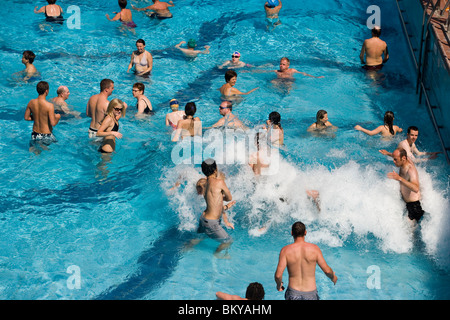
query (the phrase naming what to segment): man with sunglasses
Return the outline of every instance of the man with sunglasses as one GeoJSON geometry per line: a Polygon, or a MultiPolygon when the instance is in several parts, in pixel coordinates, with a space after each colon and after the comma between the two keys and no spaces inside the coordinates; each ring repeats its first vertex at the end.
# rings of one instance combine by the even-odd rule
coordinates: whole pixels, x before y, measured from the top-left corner
{"type": "Polygon", "coordinates": [[[220,104],[219,109],[219,111],[222,116],[222,118],[213,125],[212,128],[216,128],[221,127],[233,129],[241,129],[245,130],[248,129],[238,118],[238,117],[233,114],[232,113],[232,102],[228,101],[224,101],[220,104]]]}

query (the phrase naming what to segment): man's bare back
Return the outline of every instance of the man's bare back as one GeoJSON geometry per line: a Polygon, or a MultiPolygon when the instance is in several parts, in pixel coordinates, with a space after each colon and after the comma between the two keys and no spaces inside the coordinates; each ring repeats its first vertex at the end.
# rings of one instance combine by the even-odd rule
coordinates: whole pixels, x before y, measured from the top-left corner
{"type": "Polygon", "coordinates": [[[47,95],[49,90],[48,85],[45,81],[38,82],[37,89],[39,94],[38,98],[31,100],[28,104],[25,112],[24,119],[28,121],[34,121],[33,128],[33,132],[39,134],[52,134],[53,128],[59,122],[61,115],[55,114],[54,109],[54,105],[46,100],[47,95]]]}
{"type": "Polygon", "coordinates": [[[219,178],[214,175],[210,175],[207,179],[205,186],[205,192],[204,196],[207,206],[205,212],[205,218],[217,220],[221,218],[223,211],[223,201],[231,201],[232,199],[231,193],[226,185],[224,180],[219,178]]]}
{"type": "Polygon", "coordinates": [[[316,289],[315,273],[316,265],[321,250],[314,244],[304,242],[302,243],[293,243],[283,248],[281,255],[285,256],[287,263],[287,267],[289,274],[289,287],[299,291],[312,291],[316,289]]]}
{"type": "Polygon", "coordinates": [[[361,49],[360,56],[361,63],[367,66],[378,66],[388,61],[389,57],[388,49],[386,42],[380,39],[379,36],[381,33],[381,29],[375,27],[372,30],[372,38],[365,40],[363,44],[361,49]],[[365,61],[363,60],[365,55],[365,61]]]}
{"type": "Polygon", "coordinates": [[[24,118],[27,120],[34,120],[33,129],[34,132],[44,134],[51,134],[55,125],[59,122],[61,115],[54,113],[54,108],[53,104],[45,100],[46,99],[37,98],[30,101],[27,107],[27,111],[29,109],[30,113],[28,118],[24,118]]]}
{"type": "Polygon", "coordinates": [[[294,238],[294,243],[286,246],[281,249],[278,263],[275,275],[275,281],[277,285],[277,290],[282,291],[284,290],[282,279],[283,273],[287,266],[289,277],[289,282],[288,291],[293,290],[297,292],[289,292],[290,297],[298,295],[297,298],[301,298],[301,295],[316,291],[315,269],[317,264],[331,281],[336,285],[337,278],[332,269],[327,264],[318,245],[305,242],[306,230],[304,224],[299,221],[293,224],[291,233],[294,238]]]}

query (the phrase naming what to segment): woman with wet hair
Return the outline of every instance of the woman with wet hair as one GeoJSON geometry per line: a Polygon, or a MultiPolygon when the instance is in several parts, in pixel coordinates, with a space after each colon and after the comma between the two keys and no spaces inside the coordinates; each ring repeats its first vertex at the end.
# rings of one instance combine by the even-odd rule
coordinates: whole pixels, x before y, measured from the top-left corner
{"type": "Polygon", "coordinates": [[[386,137],[393,136],[398,132],[403,132],[402,128],[399,127],[393,124],[394,118],[394,113],[391,111],[387,111],[384,116],[384,124],[380,126],[373,130],[369,130],[364,128],[359,125],[355,125],[354,129],[361,131],[368,135],[372,136],[377,134],[381,134],[382,137],[386,137]]]}
{"type": "Polygon", "coordinates": [[[202,134],[202,125],[201,121],[199,117],[194,117],[196,110],[196,106],[194,102],[188,102],[185,107],[185,114],[184,119],[178,121],[176,130],[173,136],[172,141],[178,141],[181,135],[182,139],[186,137],[201,136],[202,134]]]}
{"type": "Polygon", "coordinates": [[[328,115],[326,110],[319,110],[316,114],[316,122],[309,126],[310,127],[306,130],[309,131],[323,130],[330,127],[335,127],[329,122],[328,117],[328,115]]]}
{"type": "Polygon", "coordinates": [[[268,131],[267,135],[269,140],[272,145],[277,146],[282,146],[284,143],[284,131],[281,125],[281,117],[279,113],[275,111],[269,114],[269,117],[266,123],[267,123],[268,131]]]}
{"type": "Polygon", "coordinates": [[[62,8],[58,5],[56,5],[56,0],[47,0],[48,4],[48,5],[42,7],[38,10],[35,9],[39,8],[36,6],[34,9],[34,13],[38,14],[40,13],[44,13],[46,18],[47,23],[48,22],[53,22],[62,23],[64,20],[63,15],[62,17],[63,12],[62,8]]]}

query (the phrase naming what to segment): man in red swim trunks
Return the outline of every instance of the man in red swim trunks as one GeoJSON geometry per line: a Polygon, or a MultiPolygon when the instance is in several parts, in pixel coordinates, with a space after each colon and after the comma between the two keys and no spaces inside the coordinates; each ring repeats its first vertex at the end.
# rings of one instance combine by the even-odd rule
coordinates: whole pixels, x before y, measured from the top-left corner
{"type": "Polygon", "coordinates": [[[388,48],[386,42],[380,39],[381,29],[376,25],[372,30],[372,38],[365,40],[362,46],[360,54],[360,59],[362,64],[364,64],[363,68],[367,70],[379,70],[383,67],[383,63],[387,62],[389,58],[388,48]],[[364,57],[365,56],[366,60],[365,62],[364,57]]]}

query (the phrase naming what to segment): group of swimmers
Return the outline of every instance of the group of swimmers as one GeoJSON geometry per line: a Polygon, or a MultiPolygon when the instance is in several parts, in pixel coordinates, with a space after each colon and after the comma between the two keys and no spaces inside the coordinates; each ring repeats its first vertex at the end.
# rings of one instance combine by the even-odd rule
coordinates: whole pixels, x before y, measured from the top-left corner
{"type": "MultiPolygon", "coordinates": [[[[317,263],[332,282],[336,284],[337,278],[333,271],[326,263],[318,247],[304,241],[306,229],[300,221],[291,226],[294,243],[282,249],[275,277],[278,290],[283,291],[282,275],[285,268],[289,269],[289,286],[286,292],[286,299],[318,299],[315,287],[314,269],[317,263]],[[309,270],[307,275],[299,273],[298,270],[309,270]],[[295,252],[303,252],[302,257],[297,257],[295,252]]],[[[234,228],[233,224],[228,221],[226,213],[235,203],[221,173],[213,159],[208,159],[202,162],[201,169],[205,176],[197,182],[197,192],[205,197],[206,209],[200,217],[198,232],[204,233],[221,243],[216,252],[220,252],[231,244],[231,238],[221,225],[222,218],[226,227],[234,228]],[[223,206],[223,200],[229,203],[223,206]]],[[[100,153],[112,153],[115,149],[116,140],[123,136],[119,131],[119,119],[124,116],[128,107],[126,103],[117,98],[107,101],[114,89],[114,81],[104,78],[100,83],[100,92],[90,97],[86,107],[86,113],[91,120],[88,132],[90,138],[101,137],[102,141],[99,149],[100,153]]],[[[410,126],[406,138],[392,153],[381,149],[380,153],[392,157],[396,166],[400,168],[399,174],[392,172],[388,173],[388,178],[399,181],[402,198],[406,203],[409,219],[419,221],[423,214],[420,204],[420,188],[417,171],[414,164],[427,154],[431,160],[437,156],[436,152],[419,152],[415,144],[418,134],[418,127],[410,126]]],[[[29,121],[34,121],[31,141],[49,143],[56,141],[52,132],[62,116],[54,111],[57,106],[64,113],[70,113],[66,101],[70,93],[68,88],[64,86],[58,88],[56,97],[48,103],[49,86],[47,82],[41,80],[37,85],[38,98],[31,100],[27,106],[24,118],[29,121]]],[[[250,66],[240,60],[241,54],[237,51],[232,53],[231,59],[218,67],[228,69],[225,73],[225,83],[219,90],[223,99],[219,107],[219,111],[222,118],[209,128],[248,129],[238,117],[232,113],[234,97],[250,94],[259,88],[244,92],[235,88],[237,77],[235,69],[250,66]]],[[[201,136],[203,130],[200,118],[195,116],[196,106],[194,102],[188,102],[183,111],[179,109],[179,103],[175,98],[169,101],[171,112],[166,115],[165,124],[173,129],[172,141],[178,141],[186,137],[201,136]]],[[[389,57],[386,43],[379,38],[381,30],[376,26],[372,31],[372,38],[364,41],[360,54],[361,62],[369,72],[378,72],[389,57]]],[[[139,38],[136,42],[136,50],[132,54],[127,73],[134,67],[136,76],[147,76],[152,72],[153,60],[151,53],[145,50],[145,41],[139,38]]],[[[281,125],[281,115],[275,111],[270,113],[267,121],[263,128],[266,132],[266,143],[270,146],[279,147],[284,145],[284,131],[281,125]]],[[[394,136],[403,130],[394,124],[394,113],[388,110],[384,117],[384,123],[371,131],[356,124],[355,129],[370,135],[394,136]]],[[[151,114],[153,110],[151,102],[145,95],[145,87],[143,83],[138,82],[133,85],[132,92],[137,101],[136,108],[138,115],[151,114]]],[[[172,0],[168,3],[156,0],[152,0],[154,4],[144,8],[131,7],[139,11],[151,11],[150,16],[160,19],[173,18],[168,8],[174,6],[172,0]]],[[[338,129],[329,121],[327,111],[319,110],[316,115],[316,121],[307,128],[308,132],[327,132],[338,129]]],[[[291,68],[289,59],[285,57],[280,59],[279,69],[273,71],[279,79],[292,79],[295,74],[301,74],[308,77],[321,78],[291,68]]],[[[136,27],[126,0],[119,0],[120,11],[112,18],[105,16],[112,21],[120,21],[125,26],[132,29],[136,27]]],[[[34,12],[46,14],[46,21],[60,22],[63,12],[61,7],[55,4],[56,0],[46,0],[50,4],[34,12]]],[[[208,54],[210,47],[206,45],[204,50],[195,50],[196,42],[192,38],[188,42],[181,42],[174,46],[188,57],[195,57],[199,54],[208,54]],[[188,48],[180,47],[186,43],[188,48]]],[[[280,0],[268,0],[265,4],[266,17],[274,22],[274,27],[280,24],[278,13],[283,6],[280,0]]],[[[250,157],[250,165],[255,175],[260,175],[262,170],[270,165],[261,152],[257,152],[250,157]]],[[[32,51],[24,51],[22,61],[25,66],[25,80],[30,79],[37,71],[33,64],[35,56],[32,51]]],[[[264,291],[260,284],[253,284],[249,286],[258,292],[258,297],[264,296],[264,291]]],[[[217,298],[234,298],[238,297],[218,292],[217,298]]],[[[319,196],[317,191],[309,190],[308,195],[315,199],[319,196]]],[[[258,133],[255,141],[258,147],[262,142],[258,133]]]]}

